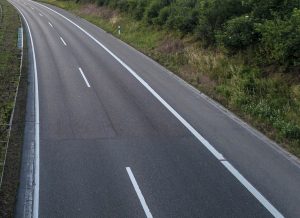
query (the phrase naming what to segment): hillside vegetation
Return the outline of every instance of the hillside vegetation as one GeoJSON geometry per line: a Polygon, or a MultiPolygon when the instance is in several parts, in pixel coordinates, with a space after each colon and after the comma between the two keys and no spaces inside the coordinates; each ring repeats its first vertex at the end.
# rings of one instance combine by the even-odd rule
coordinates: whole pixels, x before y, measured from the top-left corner
{"type": "Polygon", "coordinates": [[[20,76],[21,51],[18,47],[18,28],[21,27],[21,22],[17,11],[7,0],[0,0],[0,178],[1,182],[0,193],[0,217],[13,217],[13,212],[15,207],[15,203],[19,181],[19,175],[21,159],[21,151],[23,143],[24,130],[27,93],[27,58],[26,41],[24,41],[24,53],[22,63],[22,72],[20,76]],[[10,134],[8,134],[9,128],[9,124],[11,124],[10,134]],[[15,114],[11,118],[13,109],[15,114]]]}
{"type": "Polygon", "coordinates": [[[8,133],[8,125],[10,120],[11,114],[14,104],[14,100],[16,92],[16,88],[18,84],[19,78],[20,55],[21,55],[20,51],[17,47],[18,33],[18,29],[20,26],[20,21],[17,13],[11,5],[7,1],[0,0],[0,177],[1,177],[4,158],[5,153],[5,149],[8,133]]]}
{"type": "Polygon", "coordinates": [[[197,88],[220,102],[295,154],[300,156],[300,12],[299,7],[300,1],[296,0],[283,1],[279,0],[153,0],[103,0],[89,1],[81,0],[77,1],[45,0],[43,1],[69,10],[99,26],[140,50],[171,70],[185,80],[197,88]],[[119,25],[121,26],[121,36],[116,32],[119,25]]]}
{"type": "Polygon", "coordinates": [[[179,31],[183,34],[194,34],[207,46],[215,45],[225,47],[230,54],[249,49],[254,49],[256,63],[263,66],[272,65],[280,67],[282,71],[293,71],[299,69],[300,63],[300,19],[299,0],[289,0],[287,1],[279,0],[176,0],[96,0],[97,4],[101,6],[105,5],[127,13],[137,20],[144,20],[147,24],[161,26],[165,27],[169,29],[179,31]]]}

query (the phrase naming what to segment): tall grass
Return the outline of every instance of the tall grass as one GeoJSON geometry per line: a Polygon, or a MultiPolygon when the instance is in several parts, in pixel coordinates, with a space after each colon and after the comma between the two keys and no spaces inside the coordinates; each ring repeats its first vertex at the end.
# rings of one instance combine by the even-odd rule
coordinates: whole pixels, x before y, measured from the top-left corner
{"type": "Polygon", "coordinates": [[[20,27],[20,23],[19,18],[17,13],[14,9],[8,2],[4,0],[0,0],[0,2],[2,14],[0,14],[0,174],[1,176],[2,167],[4,156],[5,147],[7,139],[7,131],[8,125],[13,107],[14,99],[16,93],[16,89],[18,82],[19,75],[20,55],[20,51],[17,47],[17,39],[18,27],[20,27]]]}

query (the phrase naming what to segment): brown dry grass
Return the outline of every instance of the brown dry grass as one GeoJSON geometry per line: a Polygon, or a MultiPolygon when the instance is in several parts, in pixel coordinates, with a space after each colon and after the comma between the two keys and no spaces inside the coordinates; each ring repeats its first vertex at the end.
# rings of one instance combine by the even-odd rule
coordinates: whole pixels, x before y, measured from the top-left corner
{"type": "Polygon", "coordinates": [[[119,18],[119,16],[117,12],[109,8],[105,7],[97,7],[97,5],[95,4],[85,4],[81,6],[79,10],[78,10],[75,12],[79,15],[91,15],[100,17],[103,19],[107,20],[111,23],[114,24],[118,22],[119,18]]]}
{"type": "Polygon", "coordinates": [[[160,44],[156,49],[159,52],[167,54],[173,53],[183,52],[185,47],[183,41],[178,39],[175,39],[170,37],[166,37],[160,44]]]}

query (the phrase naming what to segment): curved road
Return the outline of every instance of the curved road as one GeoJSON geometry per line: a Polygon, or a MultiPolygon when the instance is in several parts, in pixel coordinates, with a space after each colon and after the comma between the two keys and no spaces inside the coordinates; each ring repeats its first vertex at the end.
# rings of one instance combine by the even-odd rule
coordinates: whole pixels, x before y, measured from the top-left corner
{"type": "Polygon", "coordinates": [[[273,217],[300,217],[300,172],[299,161],[285,152],[265,137],[247,125],[216,103],[197,91],[156,63],[134,49],[97,27],[56,7],[23,0],[12,0],[11,3],[22,13],[31,52],[32,80],[29,86],[36,85],[28,104],[35,104],[28,113],[35,113],[35,125],[32,131],[27,132],[27,138],[33,138],[34,152],[23,150],[23,163],[21,175],[32,183],[28,185],[22,178],[17,206],[17,217],[29,216],[40,217],[273,217]]]}

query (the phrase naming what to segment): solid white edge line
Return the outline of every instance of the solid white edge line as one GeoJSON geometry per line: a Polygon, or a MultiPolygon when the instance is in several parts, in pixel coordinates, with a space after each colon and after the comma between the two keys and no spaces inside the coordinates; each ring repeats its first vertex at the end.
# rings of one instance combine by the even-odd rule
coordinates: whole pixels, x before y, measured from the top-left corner
{"type": "Polygon", "coordinates": [[[18,8],[13,4],[17,10],[18,10],[26,24],[29,33],[31,44],[33,56],[34,73],[34,77],[35,103],[35,153],[34,180],[34,184],[33,209],[33,218],[38,218],[39,216],[39,186],[40,184],[39,179],[40,165],[39,167],[40,159],[40,150],[39,145],[40,141],[39,128],[39,102],[38,81],[36,59],[35,49],[32,36],[30,27],[24,15],[19,8],[18,8]]]}
{"type": "MultiPolygon", "coordinates": [[[[180,115],[163,99],[159,95],[158,93],[151,88],[146,81],[145,81],[133,70],[118,57],[116,55],[89,33],[81,27],[68,18],[56,11],[46,6],[36,2],[32,2],[49,10],[65,19],[82,31],[107,52],[135,77],[151,94],[155,97],[185,126],[204,146],[221,162],[225,160],[222,154],[217,151],[203,136],[199,133],[180,115]]],[[[274,217],[283,217],[283,215],[256,189],[251,185],[254,189],[247,189],[274,217]]],[[[236,172],[230,171],[233,169],[225,167],[228,170],[241,182],[237,176],[236,172]]],[[[244,177],[242,178],[250,184],[244,177]]],[[[240,173],[238,174],[243,176],[240,173]]]]}
{"type": "Polygon", "coordinates": [[[80,67],[78,68],[88,88],[89,87],[90,89],[90,85],[85,75],[80,67]]]}
{"type": "Polygon", "coordinates": [[[49,22],[48,23],[53,29],[53,25],[49,22]]]}
{"type": "Polygon", "coordinates": [[[257,191],[239,172],[227,161],[222,161],[221,163],[230,171],[247,190],[251,193],[256,196],[256,197],[268,210],[268,211],[276,217],[283,217],[283,215],[282,214],[278,214],[278,211],[266,200],[262,194],[257,191]]]}
{"type": "Polygon", "coordinates": [[[63,38],[61,36],[60,39],[63,43],[66,47],[67,45],[63,38]]]}
{"type": "Polygon", "coordinates": [[[132,172],[130,167],[126,167],[126,170],[130,179],[135,190],[137,195],[144,210],[145,214],[147,218],[153,218],[153,217],[149,209],[142,193],[134,176],[132,172]]]}

